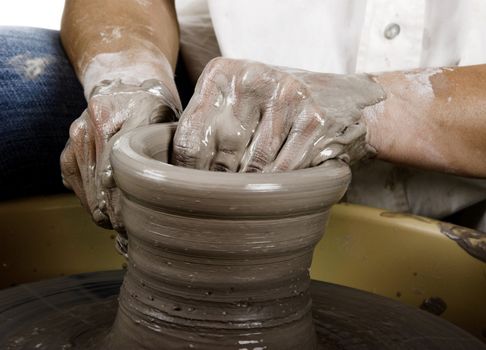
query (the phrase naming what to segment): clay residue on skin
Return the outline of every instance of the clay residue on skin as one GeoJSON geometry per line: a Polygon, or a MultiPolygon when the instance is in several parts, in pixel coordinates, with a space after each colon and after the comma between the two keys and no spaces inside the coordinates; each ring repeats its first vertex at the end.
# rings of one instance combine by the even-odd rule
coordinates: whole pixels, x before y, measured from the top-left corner
{"type": "Polygon", "coordinates": [[[152,2],[152,0],[136,0],[136,2],[142,6],[146,7],[150,5],[152,2]]]}
{"type": "MultiPolygon", "coordinates": [[[[115,79],[115,81],[96,86],[92,93],[92,97],[99,98],[102,102],[104,96],[110,96],[109,102],[116,106],[124,106],[124,108],[112,108],[109,123],[105,122],[99,132],[104,136],[111,135],[113,128],[120,128],[115,139],[109,141],[105,149],[98,156],[94,178],[96,185],[96,197],[98,217],[102,220],[110,219],[111,226],[117,231],[123,233],[123,225],[120,218],[119,199],[119,191],[112,177],[112,169],[109,159],[112,145],[118,136],[135,127],[156,123],[176,120],[182,109],[179,101],[175,99],[169,87],[156,80],[146,80],[139,86],[126,85],[115,79]]],[[[92,104],[92,111],[95,116],[102,116],[104,111],[107,107],[106,103],[92,104]]],[[[124,242],[121,238],[117,240],[122,248],[124,242]]],[[[96,222],[96,216],[92,214],[96,222]]]]}
{"type": "Polygon", "coordinates": [[[50,55],[39,56],[35,57],[30,54],[22,54],[12,57],[7,63],[14,67],[16,71],[23,75],[25,79],[33,80],[37,78],[44,73],[48,65],[54,61],[54,57],[50,55]]]}
{"type": "Polygon", "coordinates": [[[474,257],[486,263],[486,234],[472,229],[463,227],[448,223],[440,222],[439,225],[440,232],[446,236],[454,241],[469,254],[474,257]]]}
{"type": "MultiPolygon", "coordinates": [[[[166,77],[173,75],[172,69],[169,62],[165,57],[160,55],[143,53],[137,50],[132,50],[134,51],[105,53],[99,54],[93,58],[87,65],[85,70],[81,75],[81,79],[84,89],[86,98],[89,99],[93,89],[104,81],[113,81],[118,80],[125,84],[134,85],[141,85],[143,81],[148,80],[158,79],[162,81],[166,81],[166,77]]],[[[111,35],[106,34],[106,39],[112,38],[113,32],[120,34],[115,28],[111,28],[111,35]]],[[[172,95],[178,96],[177,91],[171,91],[172,95]]]]}
{"type": "Polygon", "coordinates": [[[100,32],[100,35],[104,43],[109,43],[113,41],[114,40],[118,40],[122,38],[122,28],[118,26],[112,26],[107,28],[107,30],[103,31],[100,32]]]}
{"type": "Polygon", "coordinates": [[[366,109],[365,118],[369,123],[369,142],[375,146],[380,154],[380,159],[397,163],[447,172],[462,172],[460,168],[468,168],[463,159],[471,158],[460,154],[468,154],[472,152],[460,152],[472,148],[465,137],[457,142],[451,142],[449,135],[454,138],[459,137],[458,129],[469,133],[467,123],[459,122],[468,120],[472,122],[468,111],[459,109],[460,101],[447,105],[455,96],[464,93],[454,88],[461,75],[452,68],[444,67],[385,73],[376,76],[377,81],[387,89],[387,99],[383,109],[379,110],[377,105],[366,109]],[[465,119],[460,116],[463,112],[469,115],[465,119]]]}
{"type": "Polygon", "coordinates": [[[436,68],[426,69],[427,70],[406,72],[405,71],[404,75],[410,84],[410,88],[415,92],[419,94],[420,96],[431,100],[435,97],[432,85],[430,81],[430,77],[434,75],[442,72],[442,70],[436,68]]]}
{"type": "Polygon", "coordinates": [[[427,69],[416,70],[405,72],[404,71],[404,75],[410,84],[410,89],[411,89],[422,97],[431,100],[435,98],[434,88],[432,83],[431,78],[437,74],[442,74],[446,70],[451,70],[451,68],[425,68],[427,69]]]}
{"type": "Polygon", "coordinates": [[[174,141],[174,157],[176,165],[205,170],[237,172],[280,172],[316,166],[331,159],[337,159],[350,163],[372,154],[374,150],[366,143],[366,126],[362,120],[363,108],[379,103],[385,98],[385,91],[368,75],[338,75],[310,72],[284,67],[274,67],[256,62],[220,58],[210,61],[199,80],[194,95],[182,116],[174,141]]]}

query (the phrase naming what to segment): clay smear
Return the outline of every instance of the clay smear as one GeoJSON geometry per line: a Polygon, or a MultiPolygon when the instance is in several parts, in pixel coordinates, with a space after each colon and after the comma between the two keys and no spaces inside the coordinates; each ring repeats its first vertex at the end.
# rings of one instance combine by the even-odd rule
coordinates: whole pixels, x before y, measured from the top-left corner
{"type": "Polygon", "coordinates": [[[356,75],[350,76],[316,73],[282,67],[274,67],[251,61],[219,58],[211,61],[207,66],[197,84],[194,95],[181,116],[178,129],[174,138],[174,164],[195,169],[235,172],[254,172],[273,173],[313,167],[331,159],[338,159],[351,163],[373,154],[373,150],[366,142],[366,126],[362,119],[363,109],[375,105],[385,98],[384,90],[369,75],[356,75]]]}
{"type": "Polygon", "coordinates": [[[34,57],[29,54],[22,54],[13,57],[7,62],[14,67],[21,74],[27,79],[32,80],[36,79],[42,75],[45,71],[49,64],[50,64],[55,60],[51,55],[34,57]]]}

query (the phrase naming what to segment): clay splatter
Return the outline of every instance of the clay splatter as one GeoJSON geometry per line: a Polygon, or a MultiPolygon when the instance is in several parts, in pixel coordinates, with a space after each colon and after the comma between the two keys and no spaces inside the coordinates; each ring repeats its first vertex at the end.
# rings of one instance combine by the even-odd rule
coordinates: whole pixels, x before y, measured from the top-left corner
{"type": "Polygon", "coordinates": [[[45,72],[47,66],[52,63],[54,59],[51,55],[47,55],[35,57],[33,57],[29,54],[21,54],[13,57],[7,62],[14,67],[16,71],[22,75],[27,79],[32,80],[37,78],[45,72]]]}
{"type": "Polygon", "coordinates": [[[449,223],[445,223],[441,222],[439,225],[440,232],[449,238],[453,240],[470,255],[486,263],[486,233],[463,227],[454,225],[449,223]]]}
{"type": "Polygon", "coordinates": [[[435,95],[432,84],[430,78],[437,74],[442,73],[446,70],[453,70],[450,68],[429,68],[424,70],[418,71],[414,71],[406,72],[405,76],[410,83],[412,90],[416,92],[423,97],[433,99],[435,95]]]}
{"type": "Polygon", "coordinates": [[[140,5],[144,6],[145,7],[151,5],[152,1],[150,0],[136,0],[136,2],[140,5]]]}
{"type": "Polygon", "coordinates": [[[420,307],[421,309],[431,313],[439,316],[445,312],[447,308],[447,304],[442,298],[438,297],[429,297],[431,298],[426,298],[422,303],[420,307]]]}
{"type": "Polygon", "coordinates": [[[104,43],[109,43],[122,37],[122,31],[121,27],[115,26],[111,27],[110,27],[105,31],[101,31],[100,34],[101,38],[104,43]]]}

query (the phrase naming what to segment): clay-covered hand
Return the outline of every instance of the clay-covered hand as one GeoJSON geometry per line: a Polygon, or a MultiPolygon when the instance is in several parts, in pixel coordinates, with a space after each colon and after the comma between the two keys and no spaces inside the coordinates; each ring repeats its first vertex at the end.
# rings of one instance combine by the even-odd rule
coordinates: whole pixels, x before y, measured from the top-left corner
{"type": "Polygon", "coordinates": [[[123,231],[123,227],[119,217],[119,194],[112,177],[112,173],[109,157],[113,143],[119,135],[134,128],[149,124],[174,120],[181,112],[180,100],[174,87],[168,87],[159,80],[146,80],[139,86],[125,84],[118,80],[113,81],[104,81],[94,88],[88,100],[88,106],[81,116],[73,122],[70,128],[70,137],[61,156],[61,166],[63,181],[66,186],[74,191],[81,201],[84,207],[91,213],[94,220],[98,225],[119,231],[123,231]]]}
{"type": "Polygon", "coordinates": [[[368,75],[343,75],[325,74],[268,65],[252,61],[218,58],[209,63],[199,79],[194,94],[182,116],[174,139],[173,160],[175,164],[194,168],[236,172],[268,172],[283,171],[314,166],[332,158],[338,158],[348,162],[359,159],[370,152],[365,140],[366,128],[361,119],[363,108],[379,103],[384,97],[383,89],[368,75]]]}

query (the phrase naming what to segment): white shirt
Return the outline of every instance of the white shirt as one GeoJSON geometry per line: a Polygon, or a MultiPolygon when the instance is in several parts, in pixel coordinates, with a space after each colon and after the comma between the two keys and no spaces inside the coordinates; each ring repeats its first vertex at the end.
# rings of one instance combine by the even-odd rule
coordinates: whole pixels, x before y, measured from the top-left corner
{"type": "Polygon", "coordinates": [[[429,67],[467,65],[486,63],[486,1],[482,0],[206,0],[176,1],[181,29],[181,42],[183,53],[198,56],[199,71],[209,59],[219,54],[218,45],[222,56],[255,60],[275,65],[295,67],[318,72],[339,73],[374,72],[429,67]]]}
{"type": "MultiPolygon", "coordinates": [[[[295,67],[318,72],[337,73],[373,72],[419,68],[481,64],[486,62],[486,0],[246,0],[188,0],[176,2],[181,30],[181,50],[191,77],[196,79],[210,58],[218,56],[256,60],[274,65],[295,67]]],[[[357,165],[353,170],[353,181],[347,194],[347,201],[397,211],[402,211],[437,218],[442,218],[486,200],[486,181],[410,169],[383,162],[376,161],[357,165]]],[[[486,233],[486,214],[477,221],[477,227],[486,233]]]]}

